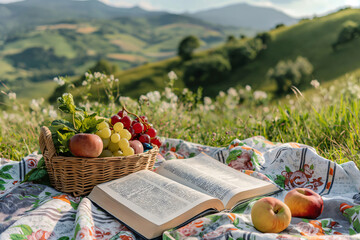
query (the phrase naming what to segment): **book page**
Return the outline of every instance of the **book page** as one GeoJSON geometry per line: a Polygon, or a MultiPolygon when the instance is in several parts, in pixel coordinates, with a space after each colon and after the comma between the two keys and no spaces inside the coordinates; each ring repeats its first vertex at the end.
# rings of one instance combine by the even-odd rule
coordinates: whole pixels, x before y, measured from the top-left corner
{"type": "MultiPolygon", "coordinates": [[[[162,164],[160,168],[156,171],[161,175],[179,182],[190,187],[221,200],[226,207],[232,197],[241,192],[248,194],[250,190],[263,188],[272,184],[255,178],[242,173],[213,159],[204,153],[202,153],[193,158],[177,160],[170,160],[162,164]]],[[[276,187],[273,188],[275,191],[276,187]]]]}
{"type": "Polygon", "coordinates": [[[163,224],[178,216],[203,202],[213,198],[209,196],[166,178],[150,171],[146,171],[144,170],[110,182],[98,185],[102,189],[106,192],[113,198],[141,216],[158,225],[163,224]]]}

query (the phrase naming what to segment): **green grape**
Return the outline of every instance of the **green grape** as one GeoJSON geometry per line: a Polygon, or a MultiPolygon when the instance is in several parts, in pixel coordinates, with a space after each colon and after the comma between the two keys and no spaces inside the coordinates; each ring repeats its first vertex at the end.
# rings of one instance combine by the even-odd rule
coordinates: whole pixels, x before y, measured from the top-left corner
{"type": "Polygon", "coordinates": [[[126,138],[124,139],[130,140],[132,136],[130,132],[126,129],[123,129],[119,131],[119,133],[121,137],[122,138],[126,138]]]}
{"type": "Polygon", "coordinates": [[[129,141],[127,139],[123,138],[118,142],[118,144],[120,148],[120,149],[124,149],[130,146],[129,143],[129,141]]]}
{"type": "Polygon", "coordinates": [[[127,156],[134,155],[134,149],[130,147],[126,147],[128,148],[122,149],[123,151],[124,156],[127,156]]]}
{"type": "Polygon", "coordinates": [[[109,150],[105,149],[107,150],[103,150],[103,151],[99,157],[112,157],[113,155],[113,153],[109,150]]]}
{"type": "Polygon", "coordinates": [[[110,142],[110,139],[108,138],[104,139],[102,139],[103,143],[103,149],[106,149],[108,146],[110,142]]]}
{"type": "Polygon", "coordinates": [[[114,152],[118,150],[119,149],[119,145],[116,143],[114,143],[110,141],[109,146],[108,144],[108,149],[112,152],[114,152]]]}
{"type": "Polygon", "coordinates": [[[118,150],[118,151],[113,152],[113,156],[124,156],[122,151],[118,150]]]}
{"type": "Polygon", "coordinates": [[[113,128],[115,131],[116,132],[120,132],[120,129],[121,131],[124,127],[123,123],[119,122],[117,122],[113,127],[113,128]]]}
{"type": "Polygon", "coordinates": [[[97,131],[95,134],[99,136],[100,138],[101,136],[101,131],[97,131]]]}
{"type": "Polygon", "coordinates": [[[100,137],[103,138],[110,138],[111,134],[111,130],[108,128],[103,128],[105,129],[101,129],[99,135],[100,133],[100,137]]]}
{"type": "Polygon", "coordinates": [[[105,128],[109,128],[109,124],[106,122],[104,121],[102,122],[97,125],[97,129],[100,130],[104,129],[105,128]]]}
{"type": "Polygon", "coordinates": [[[111,141],[114,143],[118,143],[119,142],[121,137],[120,136],[118,133],[115,133],[111,135],[111,141]]]}

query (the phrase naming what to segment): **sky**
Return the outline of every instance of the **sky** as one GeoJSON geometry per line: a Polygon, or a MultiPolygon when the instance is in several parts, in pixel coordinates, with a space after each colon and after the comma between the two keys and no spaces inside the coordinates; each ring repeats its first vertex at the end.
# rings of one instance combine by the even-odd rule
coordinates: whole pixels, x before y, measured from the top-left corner
{"type": "MultiPolygon", "coordinates": [[[[139,6],[148,10],[163,10],[175,13],[191,12],[224,6],[232,4],[244,2],[255,5],[272,7],[282,11],[294,17],[308,17],[316,15],[320,16],[344,6],[360,7],[360,0],[220,0],[222,1],[216,0],[99,0],[109,5],[120,7],[128,7],[139,6]]],[[[0,0],[0,3],[14,2],[19,0],[0,0]]]]}

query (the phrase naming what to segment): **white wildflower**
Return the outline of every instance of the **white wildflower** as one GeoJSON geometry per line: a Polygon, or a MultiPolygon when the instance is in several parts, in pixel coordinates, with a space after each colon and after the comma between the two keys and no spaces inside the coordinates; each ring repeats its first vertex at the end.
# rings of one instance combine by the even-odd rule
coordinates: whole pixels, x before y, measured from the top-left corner
{"type": "Polygon", "coordinates": [[[212,101],[210,97],[204,97],[204,104],[207,105],[211,105],[212,103],[212,101]]]}
{"type": "Polygon", "coordinates": [[[149,101],[153,103],[158,102],[160,101],[161,97],[161,95],[159,91],[155,91],[151,92],[148,92],[146,95],[147,98],[148,96],[149,101]]]}
{"type": "Polygon", "coordinates": [[[143,95],[142,94],[139,98],[140,103],[141,102],[145,102],[150,100],[149,99],[147,96],[143,95]]]}
{"type": "Polygon", "coordinates": [[[320,83],[317,81],[319,80],[313,80],[309,83],[316,89],[320,86],[320,83]]]}
{"type": "MultiPolygon", "coordinates": [[[[120,96],[119,99],[120,104],[121,103],[125,103],[131,100],[130,97],[128,97],[120,96]]],[[[98,102],[97,104],[99,104],[98,102]]]]}
{"type": "Polygon", "coordinates": [[[86,86],[88,83],[88,82],[84,80],[82,83],[82,86],[86,86]]]}
{"type": "Polygon", "coordinates": [[[184,88],[182,92],[183,95],[186,95],[189,91],[189,89],[188,88],[184,88]]]}
{"type": "Polygon", "coordinates": [[[103,75],[99,72],[95,72],[94,75],[95,78],[99,78],[103,75]]]}
{"type": "Polygon", "coordinates": [[[9,99],[11,100],[15,100],[16,98],[16,93],[12,92],[11,91],[8,95],[9,99]]]}
{"type": "Polygon", "coordinates": [[[119,82],[119,78],[118,80],[117,78],[113,81],[118,82],[119,82]]]}
{"type": "Polygon", "coordinates": [[[229,88],[227,92],[229,96],[237,97],[238,95],[237,91],[235,91],[237,90],[233,88],[229,88]]]}
{"type": "Polygon", "coordinates": [[[19,110],[19,106],[17,105],[13,105],[13,109],[14,111],[18,111],[19,110]]]}
{"type": "Polygon", "coordinates": [[[219,94],[220,97],[225,97],[226,94],[224,93],[226,92],[220,91],[219,94]]]}
{"type": "Polygon", "coordinates": [[[56,77],[53,79],[55,83],[56,82],[59,86],[63,86],[65,83],[64,79],[60,77],[58,77],[60,78],[56,77]]]}
{"type": "Polygon", "coordinates": [[[34,99],[32,99],[30,103],[30,108],[35,111],[39,111],[40,109],[40,102],[39,104],[38,100],[34,99]]]}
{"type": "Polygon", "coordinates": [[[50,117],[55,119],[56,117],[57,119],[58,114],[57,116],[57,111],[55,110],[53,105],[50,105],[48,113],[50,117]]]}
{"type": "Polygon", "coordinates": [[[252,89],[250,85],[246,85],[245,87],[246,91],[251,91],[251,89],[252,89]]]}
{"type": "Polygon", "coordinates": [[[265,99],[267,98],[267,94],[265,92],[261,91],[255,91],[253,94],[255,100],[260,100],[265,99]]]}
{"type": "Polygon", "coordinates": [[[170,71],[168,74],[168,78],[171,80],[177,80],[178,78],[178,77],[174,71],[170,71]]]}
{"type": "Polygon", "coordinates": [[[89,75],[89,73],[87,72],[85,72],[85,77],[88,77],[89,75]]]}

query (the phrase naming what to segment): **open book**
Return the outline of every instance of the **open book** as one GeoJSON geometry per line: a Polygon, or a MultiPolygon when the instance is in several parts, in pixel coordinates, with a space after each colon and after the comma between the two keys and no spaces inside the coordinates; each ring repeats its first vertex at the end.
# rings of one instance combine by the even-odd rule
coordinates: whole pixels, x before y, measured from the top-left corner
{"type": "Polygon", "coordinates": [[[140,171],[129,175],[122,178],[95,186],[88,198],[136,232],[149,239],[161,236],[164,230],[176,227],[210,209],[218,211],[232,208],[238,203],[257,196],[270,194],[279,190],[275,185],[249,176],[221,163],[205,154],[201,153],[195,157],[187,159],[165,161],[157,170],[156,173],[146,170],[140,171]]]}

